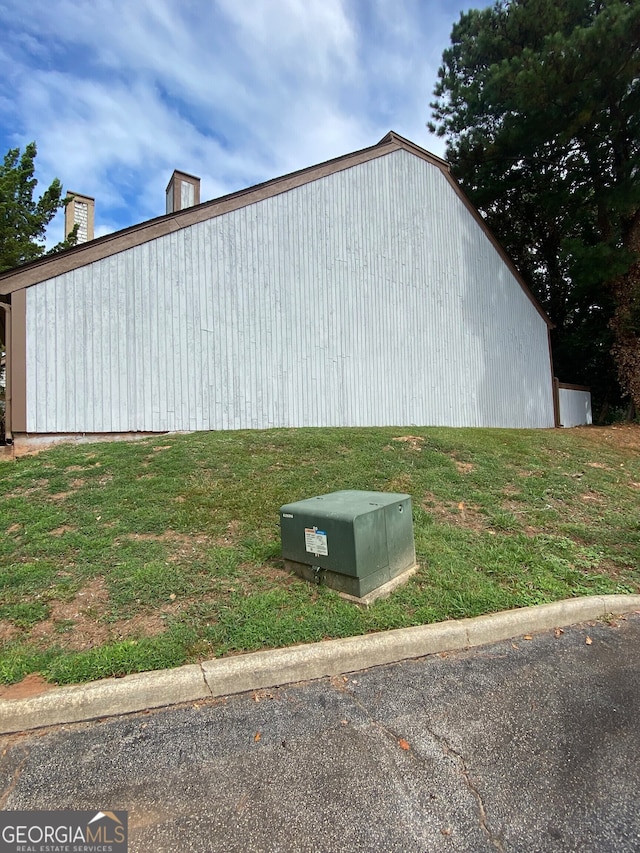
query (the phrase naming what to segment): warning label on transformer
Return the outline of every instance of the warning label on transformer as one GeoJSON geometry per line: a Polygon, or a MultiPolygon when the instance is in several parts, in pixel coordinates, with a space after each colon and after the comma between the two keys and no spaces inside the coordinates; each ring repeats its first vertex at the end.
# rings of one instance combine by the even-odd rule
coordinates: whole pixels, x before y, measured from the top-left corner
{"type": "Polygon", "coordinates": [[[327,535],[325,531],[320,530],[316,527],[311,528],[305,528],[305,548],[307,552],[316,555],[328,556],[328,552],[327,535]]]}

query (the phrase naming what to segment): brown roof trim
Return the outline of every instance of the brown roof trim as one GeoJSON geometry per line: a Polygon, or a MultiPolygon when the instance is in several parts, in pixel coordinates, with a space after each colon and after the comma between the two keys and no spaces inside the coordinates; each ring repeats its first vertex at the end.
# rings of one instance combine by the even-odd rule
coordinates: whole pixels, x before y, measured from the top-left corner
{"type": "Polygon", "coordinates": [[[183,210],[156,218],[16,268],[0,275],[0,294],[8,294],[81,267],[181,229],[263,200],[400,149],[404,149],[439,168],[462,202],[485,233],[548,327],[553,328],[553,324],[531,292],[510,258],[452,174],[449,163],[391,130],[377,144],[271,180],[183,210]]]}
{"type": "Polygon", "coordinates": [[[445,160],[422,148],[394,131],[391,131],[383,137],[378,144],[378,146],[393,143],[413,153],[445,171],[450,172],[450,164],[445,160]]]}
{"type": "Polygon", "coordinates": [[[590,386],[569,383],[565,383],[558,381],[558,388],[564,390],[572,390],[584,392],[591,392],[590,386]]]}

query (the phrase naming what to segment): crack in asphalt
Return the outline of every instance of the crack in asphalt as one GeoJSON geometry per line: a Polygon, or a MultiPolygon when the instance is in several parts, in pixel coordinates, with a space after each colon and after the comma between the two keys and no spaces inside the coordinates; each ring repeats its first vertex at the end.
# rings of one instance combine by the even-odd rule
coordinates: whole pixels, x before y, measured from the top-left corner
{"type": "MultiPolygon", "coordinates": [[[[427,727],[427,731],[440,746],[445,756],[449,753],[456,757],[462,768],[462,773],[468,788],[477,800],[480,817],[480,825],[493,847],[500,853],[506,853],[501,841],[493,836],[488,826],[485,807],[479,792],[472,782],[462,756],[449,746],[446,740],[440,738],[427,727]]],[[[365,704],[345,685],[338,685],[332,682],[332,686],[337,690],[348,695],[356,706],[366,715],[372,725],[379,729],[386,737],[397,745],[401,742],[401,735],[389,726],[384,724],[373,715],[365,704]]],[[[404,754],[414,761],[423,762],[422,757],[408,744],[402,747],[404,754]]],[[[414,797],[415,793],[407,783],[405,777],[401,776],[399,780],[409,796],[414,797]]],[[[445,836],[447,833],[441,830],[445,836]]]]}
{"type": "MultiPolygon", "coordinates": [[[[332,687],[337,691],[348,695],[353,702],[366,716],[374,726],[378,728],[390,739],[397,743],[401,739],[400,735],[381,722],[373,715],[365,704],[361,701],[359,697],[346,686],[338,685],[332,682],[332,687]]],[[[415,757],[412,750],[410,750],[413,757],[415,757]]]]}
{"type": "Polygon", "coordinates": [[[447,756],[452,756],[460,768],[460,772],[465,781],[468,789],[473,795],[476,800],[478,809],[480,826],[491,844],[500,853],[505,853],[505,848],[500,838],[494,834],[489,826],[486,808],[481,794],[473,780],[463,754],[452,746],[445,736],[439,734],[432,729],[427,727],[429,733],[440,746],[443,752],[447,756]]]}
{"type": "MultiPolygon", "coordinates": [[[[442,749],[443,754],[454,759],[457,765],[468,789],[476,800],[479,817],[479,823],[489,842],[499,853],[506,853],[502,840],[493,833],[489,825],[486,808],[481,795],[471,776],[463,754],[454,748],[444,736],[439,734],[427,726],[426,730],[442,749]]],[[[396,743],[400,741],[400,735],[374,717],[367,707],[346,685],[338,686],[334,684],[334,689],[347,694],[375,726],[396,743]]],[[[414,761],[418,758],[413,749],[409,748],[407,752],[414,761]]]]}

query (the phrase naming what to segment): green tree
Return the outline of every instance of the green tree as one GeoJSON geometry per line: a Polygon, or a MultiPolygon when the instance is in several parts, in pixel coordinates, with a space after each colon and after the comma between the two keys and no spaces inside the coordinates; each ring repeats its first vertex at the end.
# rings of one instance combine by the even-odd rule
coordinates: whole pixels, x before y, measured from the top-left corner
{"type": "Polygon", "coordinates": [[[554,354],[558,374],[564,378],[589,382],[601,404],[613,401],[616,376],[640,412],[640,7],[639,0],[500,0],[491,7],[462,14],[451,35],[451,46],[445,50],[434,95],[432,130],[447,138],[447,155],[460,182],[481,211],[556,324],[554,354]]]}
{"type": "Polygon", "coordinates": [[[39,199],[34,200],[34,194],[37,184],[34,161],[37,154],[36,144],[32,142],[26,146],[22,155],[19,148],[9,150],[0,166],[0,272],[38,258],[45,254],[56,252],[76,244],[76,230],[64,240],[47,252],[44,243],[46,229],[57,212],[66,205],[62,195],[62,184],[55,178],[39,199]]]}
{"type": "MultiPolygon", "coordinates": [[[[62,197],[62,185],[56,178],[38,200],[34,200],[34,192],[37,185],[34,162],[37,152],[35,143],[29,143],[21,155],[19,148],[9,150],[0,166],[0,272],[7,270],[40,257],[75,245],[77,240],[77,226],[68,237],[47,252],[44,243],[46,229],[58,210],[65,206],[66,202],[62,197]]],[[[3,332],[5,319],[3,314],[0,318],[0,440],[4,440],[4,411],[5,407],[4,368],[5,345],[3,332]]]]}

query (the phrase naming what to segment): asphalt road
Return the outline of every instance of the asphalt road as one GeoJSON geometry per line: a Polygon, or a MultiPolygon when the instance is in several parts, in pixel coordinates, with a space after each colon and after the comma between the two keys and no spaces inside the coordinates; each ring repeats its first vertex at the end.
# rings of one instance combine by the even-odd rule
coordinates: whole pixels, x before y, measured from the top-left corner
{"type": "Polygon", "coordinates": [[[490,646],[372,669],[358,674],[167,710],[15,736],[0,737],[0,806],[4,809],[127,809],[129,814],[129,850],[144,853],[182,853],[188,851],[434,851],[520,851],[524,853],[640,851],[640,616],[632,615],[612,625],[586,625],[490,646]]]}

